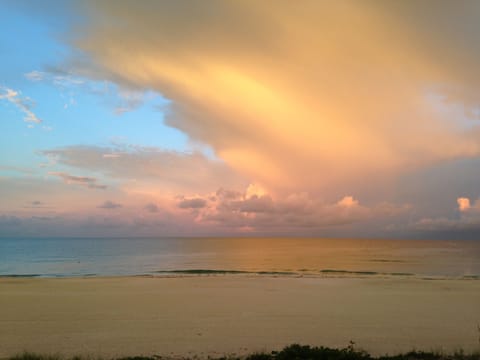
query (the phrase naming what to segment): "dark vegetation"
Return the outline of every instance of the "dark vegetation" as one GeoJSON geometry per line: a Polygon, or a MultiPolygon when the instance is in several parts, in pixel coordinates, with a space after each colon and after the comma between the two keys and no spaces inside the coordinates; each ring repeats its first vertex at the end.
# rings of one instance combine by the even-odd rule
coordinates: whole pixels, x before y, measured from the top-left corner
{"type": "MultiPolygon", "coordinates": [[[[386,355],[375,357],[364,351],[354,348],[354,343],[351,344],[345,348],[339,349],[324,347],[314,347],[306,345],[293,344],[288,346],[277,352],[265,353],[255,353],[241,357],[233,355],[215,358],[210,357],[209,360],[311,360],[480,360],[480,353],[466,354],[461,351],[456,352],[452,354],[447,354],[434,352],[414,351],[402,354],[394,355],[386,355]]],[[[97,358],[81,357],[73,357],[69,359],[64,358],[58,355],[41,355],[27,352],[22,354],[8,358],[8,360],[101,360],[97,358]]],[[[141,360],[192,359],[199,359],[196,356],[189,358],[154,356],[137,356],[133,357],[128,357],[118,358],[114,360],[141,360]]]]}

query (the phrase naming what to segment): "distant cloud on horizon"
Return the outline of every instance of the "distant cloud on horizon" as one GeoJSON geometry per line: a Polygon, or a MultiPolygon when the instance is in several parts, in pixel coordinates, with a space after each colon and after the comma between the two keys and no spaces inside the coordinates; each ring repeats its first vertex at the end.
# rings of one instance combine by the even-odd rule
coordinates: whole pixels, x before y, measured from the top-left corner
{"type": "Polygon", "coordinates": [[[110,209],[108,210],[120,208],[123,206],[121,204],[113,202],[113,201],[108,200],[96,207],[103,209],[110,209]]]}
{"type": "Polygon", "coordinates": [[[159,211],[159,207],[155,204],[154,203],[150,203],[146,205],[145,205],[144,209],[149,212],[152,213],[157,213],[159,211]]]}

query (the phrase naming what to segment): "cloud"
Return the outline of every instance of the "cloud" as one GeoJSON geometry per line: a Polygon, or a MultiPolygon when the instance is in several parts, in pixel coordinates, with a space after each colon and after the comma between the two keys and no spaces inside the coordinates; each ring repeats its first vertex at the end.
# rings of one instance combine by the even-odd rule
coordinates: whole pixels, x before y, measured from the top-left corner
{"type": "MultiPolygon", "coordinates": [[[[120,100],[111,102],[119,114],[141,104],[142,95],[152,91],[169,99],[169,103],[160,109],[169,125],[183,131],[193,143],[207,144],[214,152],[215,160],[199,152],[185,153],[135,146],[73,146],[43,151],[59,167],[68,166],[81,173],[94,173],[112,182],[111,188],[134,200],[137,211],[148,219],[146,204],[156,204],[162,213],[167,208],[178,227],[245,229],[262,232],[289,228],[301,233],[323,234],[326,228],[346,229],[357,223],[376,232],[389,222],[396,229],[463,229],[476,224],[480,151],[479,105],[480,5],[475,2],[450,3],[442,2],[381,1],[303,2],[301,7],[288,1],[209,1],[143,2],[98,0],[74,8],[84,16],[67,38],[75,51],[70,59],[58,67],[28,74],[32,81],[43,79],[65,89],[87,88],[102,97],[113,91],[120,100]],[[197,208],[187,206],[193,198],[204,205],[197,208]],[[183,199],[173,197],[184,193],[183,199]],[[186,208],[178,207],[184,200],[186,208]]],[[[107,194],[121,202],[129,209],[133,205],[122,198],[107,194]]]]}
{"type": "Polygon", "coordinates": [[[466,218],[456,219],[444,217],[439,217],[437,218],[423,218],[411,225],[411,229],[418,231],[425,232],[435,233],[437,234],[443,232],[457,233],[461,236],[461,232],[471,230],[480,231],[480,219],[474,220],[470,218],[466,218]]]}
{"type": "Polygon", "coordinates": [[[237,174],[224,163],[217,160],[211,160],[201,153],[197,152],[187,153],[166,150],[158,148],[124,145],[111,148],[95,146],[75,146],[43,151],[42,154],[58,164],[65,165],[79,169],[101,173],[106,177],[126,181],[131,188],[150,190],[156,189],[176,193],[196,191],[201,192],[209,192],[219,188],[223,184],[230,187],[243,186],[246,182],[243,177],[237,174]]]}
{"type": "Polygon", "coordinates": [[[115,153],[106,153],[108,154],[103,154],[102,157],[105,158],[118,158],[122,155],[121,154],[115,153]]]}
{"type": "MultiPolygon", "coordinates": [[[[51,216],[30,216],[0,215],[0,229],[3,236],[25,236],[34,237],[40,235],[45,236],[89,236],[93,237],[100,236],[140,236],[153,236],[161,231],[170,234],[169,229],[162,220],[157,220],[146,223],[139,218],[133,216],[128,219],[118,218],[109,216],[85,217],[79,217],[78,214],[70,214],[51,216]]],[[[116,211],[112,211],[109,215],[113,215],[116,211]]]]}
{"type": "Polygon", "coordinates": [[[358,206],[358,201],[356,200],[351,196],[346,196],[339,201],[338,201],[337,205],[342,207],[349,208],[356,206],[358,206]]]}
{"type": "Polygon", "coordinates": [[[97,192],[85,191],[83,186],[72,186],[49,177],[30,177],[26,178],[0,178],[0,216],[18,218],[19,226],[0,221],[0,233],[5,234],[20,234],[34,236],[39,233],[63,236],[112,236],[118,235],[153,236],[159,233],[175,236],[207,236],[220,235],[225,236],[240,233],[275,236],[281,235],[336,236],[365,235],[365,229],[371,229],[370,235],[381,236],[381,222],[397,222],[402,215],[408,217],[412,209],[407,206],[388,203],[365,204],[354,196],[357,205],[349,207],[339,205],[341,198],[333,201],[323,201],[307,193],[293,193],[286,196],[279,196],[268,193],[261,195],[252,194],[248,186],[232,189],[224,187],[211,192],[191,193],[176,197],[168,194],[156,194],[133,192],[112,186],[102,192],[107,200],[100,203],[97,192]],[[42,216],[52,218],[49,229],[42,227],[43,222],[35,222],[30,218],[39,215],[40,208],[42,216]]]}
{"type": "Polygon", "coordinates": [[[233,199],[240,198],[242,195],[242,193],[238,191],[232,190],[227,190],[222,187],[217,190],[215,195],[218,197],[220,197],[226,199],[233,199]]]}
{"type": "Polygon", "coordinates": [[[35,82],[44,80],[45,77],[45,73],[40,71],[35,70],[28,73],[24,74],[25,78],[31,81],[33,81],[35,82]]]}
{"type": "Polygon", "coordinates": [[[115,114],[120,115],[127,112],[131,111],[139,107],[144,103],[145,99],[145,92],[137,90],[124,88],[120,88],[118,92],[119,97],[121,101],[120,103],[116,105],[114,110],[115,114]]]}
{"type": "Polygon", "coordinates": [[[82,86],[87,82],[86,79],[82,78],[81,76],[77,76],[67,71],[63,71],[57,68],[50,67],[46,71],[42,71],[34,70],[24,74],[25,78],[33,82],[47,81],[62,89],[66,89],[71,88],[82,86]]]}
{"type": "Polygon", "coordinates": [[[461,6],[444,2],[440,5],[428,2],[419,6],[411,2],[384,1],[379,7],[371,2],[345,1],[334,3],[307,1],[300,7],[287,1],[261,2],[189,1],[187,8],[183,1],[135,4],[135,12],[131,2],[92,1],[87,6],[85,27],[77,28],[72,45],[87,54],[92,62],[72,65],[89,69],[92,77],[130,85],[140,89],[153,89],[171,100],[167,118],[167,124],[183,131],[193,139],[210,145],[218,156],[237,172],[271,191],[322,193],[334,187],[345,194],[357,183],[382,183],[402,173],[448,160],[479,156],[478,121],[472,114],[479,101],[477,65],[480,51],[477,41],[480,30],[477,19],[480,7],[473,1],[461,6]]]}
{"type": "Polygon", "coordinates": [[[208,202],[204,199],[200,198],[193,198],[189,199],[185,199],[181,200],[178,204],[178,207],[182,209],[200,209],[205,207],[207,203],[208,202]]]}
{"type": "Polygon", "coordinates": [[[234,208],[236,207],[238,211],[246,213],[267,213],[273,211],[273,201],[271,197],[267,195],[258,196],[254,195],[249,197],[242,201],[233,202],[232,204],[234,208]]]}
{"type": "Polygon", "coordinates": [[[24,206],[21,208],[28,209],[36,210],[39,209],[51,209],[52,207],[48,205],[44,202],[39,200],[33,200],[35,201],[30,201],[26,203],[28,204],[24,206]]]}
{"type": "Polygon", "coordinates": [[[32,216],[32,219],[35,220],[45,221],[49,221],[53,219],[52,217],[42,216],[32,216]]]}
{"type": "Polygon", "coordinates": [[[470,209],[471,205],[470,206],[470,201],[468,198],[460,197],[458,199],[457,197],[457,202],[459,210],[460,211],[462,212],[467,211],[470,209]]]}
{"type": "Polygon", "coordinates": [[[457,197],[458,213],[451,216],[443,216],[431,218],[425,217],[413,223],[410,227],[415,230],[422,231],[428,231],[437,233],[440,232],[459,232],[459,233],[467,231],[474,231],[477,237],[480,230],[480,199],[475,200],[472,205],[469,198],[457,197]]]}
{"type": "Polygon", "coordinates": [[[153,203],[148,203],[150,204],[145,205],[144,209],[149,212],[152,213],[156,213],[160,210],[159,209],[157,205],[153,203]]]}
{"type": "MultiPolygon", "coordinates": [[[[98,192],[90,191],[85,191],[85,185],[72,185],[63,180],[58,182],[58,177],[37,175],[33,176],[20,176],[16,175],[11,177],[0,177],[0,197],[2,200],[0,203],[0,212],[9,215],[13,214],[23,216],[37,214],[36,210],[40,209],[51,211],[52,213],[59,213],[75,211],[84,212],[87,214],[91,213],[91,208],[96,206],[98,200],[98,192]],[[34,201],[41,201],[43,205],[35,205],[34,201]]],[[[102,190],[102,194],[108,197],[124,200],[120,193],[113,188],[102,190]]]]}
{"type": "Polygon", "coordinates": [[[120,208],[122,207],[122,205],[118,203],[113,202],[113,201],[108,200],[96,207],[103,209],[108,209],[110,210],[120,208]]]}
{"type": "Polygon", "coordinates": [[[30,98],[21,96],[21,93],[12,89],[3,87],[0,86],[0,91],[3,91],[4,93],[0,93],[0,100],[4,99],[15,105],[19,110],[25,114],[24,121],[30,123],[37,123],[37,124],[43,121],[35,115],[32,110],[34,106],[34,102],[30,98]]]}
{"type": "Polygon", "coordinates": [[[478,216],[480,219],[480,199],[476,199],[472,204],[471,199],[463,197],[461,197],[457,199],[458,209],[460,212],[462,216],[467,217],[474,216],[478,216]]]}
{"type": "Polygon", "coordinates": [[[143,105],[145,100],[155,97],[152,93],[125,85],[120,86],[104,79],[97,81],[93,81],[86,77],[83,71],[74,72],[58,67],[50,67],[45,71],[39,71],[35,70],[28,73],[24,74],[25,78],[33,82],[42,82],[53,85],[62,92],[63,96],[68,98],[64,105],[64,110],[77,103],[75,98],[80,91],[95,95],[101,99],[104,103],[113,108],[113,112],[117,115],[121,115],[125,113],[136,109],[143,105]]]}
{"type": "Polygon", "coordinates": [[[294,232],[298,234],[328,228],[368,221],[373,219],[377,220],[396,216],[410,211],[410,207],[404,205],[400,206],[383,203],[368,207],[361,205],[359,201],[350,196],[333,203],[326,203],[313,198],[306,193],[292,194],[285,197],[273,198],[270,194],[264,193],[260,195],[252,194],[252,189],[256,186],[247,186],[244,192],[221,188],[214,193],[187,199],[180,197],[179,207],[186,209],[194,209],[192,215],[196,224],[210,225],[222,228],[229,228],[233,230],[246,229],[251,233],[294,232]]]}
{"type": "Polygon", "coordinates": [[[106,185],[98,184],[98,180],[92,177],[78,176],[71,175],[67,173],[61,172],[50,172],[47,174],[54,176],[56,176],[62,179],[65,183],[70,184],[78,185],[86,187],[90,189],[100,189],[104,190],[108,187],[106,185]]]}

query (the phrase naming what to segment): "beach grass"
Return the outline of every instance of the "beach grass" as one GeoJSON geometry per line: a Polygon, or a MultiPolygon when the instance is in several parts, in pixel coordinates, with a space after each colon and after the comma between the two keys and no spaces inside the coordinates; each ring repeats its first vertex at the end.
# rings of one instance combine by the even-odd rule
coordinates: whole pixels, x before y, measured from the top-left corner
{"type": "MultiPolygon", "coordinates": [[[[457,351],[451,354],[438,352],[426,351],[412,351],[405,353],[393,355],[372,356],[368,352],[354,347],[354,343],[350,343],[347,347],[339,349],[320,346],[320,347],[306,345],[294,344],[284,347],[281,351],[263,352],[258,352],[243,356],[229,355],[218,357],[208,357],[209,360],[480,360],[480,352],[470,353],[468,354],[462,351],[457,351]]],[[[60,355],[49,355],[27,352],[7,358],[7,360],[165,360],[169,359],[196,360],[200,358],[198,356],[186,357],[174,357],[154,355],[155,356],[139,356],[119,357],[112,359],[103,359],[98,357],[78,356],[67,358],[60,355]]]]}

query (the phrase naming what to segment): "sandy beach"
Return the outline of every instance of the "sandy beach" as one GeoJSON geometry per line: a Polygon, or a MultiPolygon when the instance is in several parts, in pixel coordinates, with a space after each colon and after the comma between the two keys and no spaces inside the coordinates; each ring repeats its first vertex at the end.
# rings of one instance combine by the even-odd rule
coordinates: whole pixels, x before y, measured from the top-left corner
{"type": "Polygon", "coordinates": [[[150,355],[196,355],[243,354],[247,352],[278,349],[291,343],[345,347],[351,339],[360,347],[377,354],[392,353],[414,349],[452,351],[460,348],[467,351],[478,350],[480,346],[477,325],[480,321],[480,280],[446,280],[265,277],[240,276],[189,276],[173,278],[159,277],[77,278],[58,279],[48,278],[0,278],[0,359],[24,351],[70,355],[85,354],[105,356],[150,355]]]}

